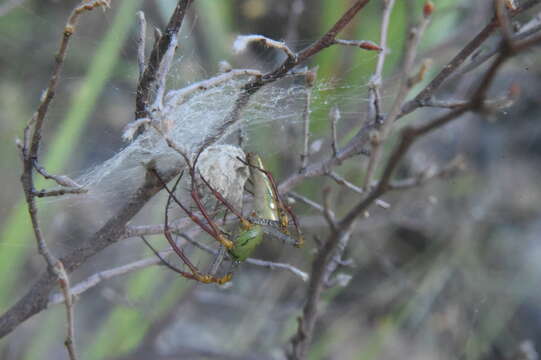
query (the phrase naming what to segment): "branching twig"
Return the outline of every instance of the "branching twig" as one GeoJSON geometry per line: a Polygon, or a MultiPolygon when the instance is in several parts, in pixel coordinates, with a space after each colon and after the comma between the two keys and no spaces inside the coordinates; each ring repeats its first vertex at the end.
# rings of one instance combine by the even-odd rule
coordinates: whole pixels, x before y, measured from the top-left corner
{"type": "Polygon", "coordinates": [[[187,11],[194,0],[179,0],[173,13],[163,33],[157,40],[149,57],[147,65],[139,82],[136,93],[136,102],[135,119],[150,118],[149,106],[159,72],[163,62],[164,58],[172,46],[172,42],[177,36],[182,24],[187,11]]]}
{"type": "MultiPolygon", "coordinates": [[[[98,285],[102,282],[106,280],[155,265],[162,265],[161,260],[155,256],[150,257],[121,266],[107,270],[101,271],[92,275],[86,279],[73,286],[70,291],[73,296],[78,296],[90,289],[98,285]]],[[[63,303],[67,297],[66,297],[65,293],[55,293],[50,296],[49,305],[53,305],[63,303]]],[[[164,257],[173,252],[171,249],[160,252],[160,253],[164,257]]]]}
{"type": "MultiPolygon", "coordinates": [[[[332,259],[340,239],[347,235],[357,217],[385,192],[393,188],[391,177],[398,164],[416,139],[470,111],[482,110],[486,105],[486,94],[499,68],[507,58],[541,41],[540,37],[533,37],[519,44],[514,44],[513,49],[502,51],[483,78],[477,95],[471,102],[425,124],[402,130],[398,145],[392,150],[390,158],[384,165],[383,176],[358,204],[349,211],[337,224],[338,231],[330,237],[316,257],[312,267],[312,274],[307,294],[307,300],[298,334],[298,348],[305,352],[312,334],[317,315],[317,306],[323,286],[323,273],[332,259]]],[[[61,260],[67,273],[74,271],[94,255],[124,237],[126,225],[148,200],[163,187],[154,176],[147,176],[144,182],[106,223],[103,227],[61,260]]],[[[342,30],[369,0],[356,2],[332,28],[329,32],[314,44],[298,54],[293,62],[290,57],[276,70],[253,80],[246,84],[224,126],[202,143],[216,141],[229,127],[237,122],[244,107],[252,95],[264,85],[286,76],[294,67],[335,42],[337,33],[342,30]]],[[[54,95],[68,40],[74,28],[67,26],[50,82],[36,114],[26,129],[22,147],[27,177],[23,174],[23,182],[27,196],[32,223],[37,224],[32,174],[41,137],[41,130],[48,107],[54,95]]],[[[46,308],[50,291],[57,285],[58,275],[54,270],[44,272],[26,294],[0,318],[0,337],[4,336],[28,318],[46,308]]],[[[149,63],[142,77],[138,91],[138,111],[146,111],[154,84],[156,73],[169,46],[171,36],[177,33],[188,5],[193,1],[180,0],[167,30],[159,39],[150,58],[149,63]]],[[[373,124],[367,124],[355,137],[332,157],[316,164],[309,165],[303,173],[293,175],[281,185],[280,191],[288,190],[307,177],[327,174],[333,166],[354,155],[362,152],[366,143],[367,129],[374,129],[373,124]]],[[[450,69],[440,76],[420,98],[428,99],[440,86],[462,63],[499,25],[495,24],[485,30],[457,56],[458,60],[453,60],[450,69]]],[[[160,172],[163,182],[169,182],[180,170],[180,163],[176,169],[160,172]]],[[[411,105],[405,104],[397,118],[418,108],[420,103],[414,101],[411,105]]],[[[540,2],[526,1],[521,7],[509,15],[513,16],[540,2]]],[[[94,4],[108,4],[104,1],[86,1],[82,11],[91,9],[94,4]]],[[[38,245],[43,238],[38,225],[35,229],[38,245]]],[[[74,24],[79,13],[75,12],[68,23],[74,24]]],[[[135,116],[142,119],[147,116],[135,116]]]]}
{"type": "MultiPolygon", "coordinates": [[[[445,65],[432,81],[413,99],[403,105],[399,118],[409,113],[422,106],[422,103],[434,95],[447,78],[454,74],[459,67],[463,64],[465,60],[477,50],[490,36],[498,27],[499,23],[497,19],[493,18],[449,63],[445,65]]],[[[539,4],[541,0],[529,0],[524,3],[517,9],[513,11],[508,15],[513,18],[534,6],[539,4]]]]}
{"type": "Polygon", "coordinates": [[[371,112],[376,122],[380,122],[383,118],[381,106],[381,92],[382,75],[386,56],[388,52],[387,45],[387,37],[390,17],[394,6],[395,0],[386,0],[382,2],[383,8],[382,19],[380,29],[380,46],[384,49],[378,55],[378,57],[375,71],[371,79],[369,88],[371,112]]]}
{"type": "MultiPolygon", "coordinates": [[[[331,171],[327,175],[332,179],[338,184],[343,186],[350,190],[354,191],[358,194],[365,194],[365,190],[348,181],[336,173],[331,171]]],[[[390,204],[380,199],[376,199],[375,204],[385,209],[386,209],[390,208],[390,204]]]]}
{"type": "MultiPolygon", "coordinates": [[[[156,256],[150,257],[107,270],[101,271],[92,275],[71,288],[70,291],[72,296],[78,296],[90,289],[98,285],[102,282],[109,279],[143,269],[152,266],[159,265],[163,265],[160,258],[156,256]]],[[[299,277],[304,281],[308,281],[309,275],[295,267],[289,264],[266,261],[252,258],[248,258],[245,262],[252,265],[273,269],[279,269],[286,270],[299,277]]],[[[202,250],[211,254],[216,255],[219,251],[193,240],[188,236],[182,237],[202,250]]],[[[65,292],[51,295],[48,301],[49,305],[61,304],[66,298],[65,292]]],[[[170,248],[160,252],[160,256],[165,257],[174,251],[170,248]]],[[[138,234],[133,236],[138,236],[141,229],[138,229],[138,234]]],[[[163,225],[161,227],[163,234],[163,225]]],[[[171,226],[170,230],[174,231],[171,226]]]]}
{"type": "Polygon", "coordinates": [[[535,44],[541,43],[541,36],[511,46],[507,51],[501,52],[497,59],[487,71],[481,80],[476,96],[465,106],[451,111],[422,125],[415,127],[406,127],[401,132],[398,143],[394,148],[385,164],[381,178],[374,188],[337,223],[337,231],[333,232],[325,244],[320,250],[312,265],[311,277],[302,316],[299,320],[298,330],[291,340],[292,351],[288,353],[288,359],[304,359],[310,342],[318,315],[317,304],[323,290],[326,271],[342,238],[348,236],[356,219],[369,208],[376,199],[391,189],[391,177],[400,162],[416,140],[434,130],[443,126],[467,112],[482,110],[487,90],[492,83],[499,68],[507,59],[521,51],[535,44]]]}
{"type": "MultiPolygon", "coordinates": [[[[94,234],[83,241],[81,245],[70,252],[60,260],[63,264],[68,274],[78,268],[91,257],[100,252],[105,248],[115,243],[123,237],[127,224],[152,197],[162,189],[162,185],[152,173],[147,173],[144,183],[128,198],[126,203],[94,234]]],[[[33,315],[45,309],[48,302],[48,294],[56,285],[57,276],[46,270],[26,294],[14,305],[0,317],[0,338],[8,334],[21,323],[33,315]]],[[[181,168],[180,164],[166,171],[161,171],[160,175],[165,182],[169,182],[180,172],[181,168]]]]}
{"type": "MultiPolygon", "coordinates": [[[[496,55],[501,51],[501,43],[499,42],[486,49],[480,50],[472,55],[468,64],[463,65],[461,69],[455,76],[460,76],[465,74],[477,68],[491,58],[496,55]]],[[[534,34],[541,31],[541,14],[538,14],[536,17],[527,23],[515,34],[512,39],[513,43],[515,43],[525,39],[534,34]]]]}
{"type": "Polygon", "coordinates": [[[401,77],[399,89],[392,106],[387,117],[379,130],[372,135],[372,149],[366,171],[364,181],[363,187],[367,188],[371,185],[372,177],[379,160],[382,144],[388,137],[391,131],[393,125],[399,114],[402,105],[413,84],[410,81],[410,77],[413,67],[418,47],[421,37],[429,23],[433,9],[425,10],[432,5],[428,2],[425,5],[424,15],[419,25],[410,30],[405,52],[403,67],[401,71],[401,77]]]}
{"type": "Polygon", "coordinates": [[[64,175],[53,175],[47,172],[46,169],[41,166],[36,162],[38,161],[34,161],[34,167],[38,173],[40,173],[45,179],[49,179],[54,181],[59,185],[63,187],[74,188],[78,188],[82,190],[83,190],[83,187],[75,181],[69,177],[64,175]]]}
{"type": "Polygon", "coordinates": [[[50,280],[50,287],[54,286],[55,280],[58,279],[61,288],[69,298],[66,304],[68,327],[68,333],[65,344],[71,360],[77,359],[75,349],[74,338],[73,307],[69,293],[69,280],[62,261],[57,259],[49,249],[43,236],[38,217],[38,210],[36,204],[36,197],[45,196],[58,196],[64,193],[85,192],[77,183],[65,176],[55,176],[48,174],[46,170],[38,165],[38,155],[41,142],[43,125],[50,105],[54,97],[70,40],[75,30],[79,18],[81,14],[99,7],[109,7],[109,2],[105,0],[82,1],[71,13],[65,26],[59,49],[55,57],[55,62],[50,80],[36,112],[24,130],[24,138],[22,146],[23,170],[21,180],[39,254],[43,257],[47,265],[47,271],[46,275],[50,280]],[[76,189],[63,189],[55,191],[36,191],[34,183],[34,168],[46,178],[54,180],[61,186],[76,187],[76,189]]]}
{"type": "Polygon", "coordinates": [[[232,110],[228,114],[224,122],[198,145],[196,153],[199,154],[207,147],[222,138],[227,132],[227,130],[237,123],[243,110],[248,103],[252,95],[259,91],[263,86],[274,82],[284,77],[296,66],[306,61],[314,55],[326,48],[335,44],[335,40],[337,35],[370,0],[358,0],[353,4],[331,28],[330,30],[314,43],[294,56],[288,56],[286,60],[277,68],[273,71],[251,81],[244,85],[240,94],[236,100],[232,110]]]}
{"type": "Polygon", "coordinates": [[[466,169],[466,164],[464,158],[460,156],[458,156],[441,169],[435,170],[428,169],[427,171],[423,172],[417,176],[411,178],[394,181],[389,183],[389,190],[403,190],[421,186],[432,180],[439,179],[446,179],[454,176],[458,173],[466,169]]]}

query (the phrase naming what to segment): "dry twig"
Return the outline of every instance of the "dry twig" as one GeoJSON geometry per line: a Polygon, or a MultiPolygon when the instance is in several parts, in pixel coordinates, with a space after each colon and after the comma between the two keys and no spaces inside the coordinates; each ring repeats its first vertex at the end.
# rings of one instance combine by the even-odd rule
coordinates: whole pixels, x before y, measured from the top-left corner
{"type": "Polygon", "coordinates": [[[302,315],[299,319],[297,333],[291,338],[291,349],[288,353],[288,358],[297,360],[306,358],[307,349],[312,337],[318,315],[317,305],[325,284],[325,280],[329,277],[327,270],[335,256],[339,245],[345,237],[349,237],[355,221],[363,213],[373,204],[375,200],[388,191],[392,190],[391,178],[398,165],[410,148],[418,139],[458,118],[465,113],[471,111],[482,111],[485,103],[486,92],[493,82],[500,67],[506,60],[532,46],[541,43],[541,35],[503,49],[496,60],[483,76],[473,98],[464,106],[451,111],[422,125],[404,128],[400,134],[398,143],[392,151],[390,156],[383,166],[383,174],[375,187],[337,223],[337,228],[325,243],[312,263],[311,277],[307,293],[302,315]]]}
{"type": "MultiPolygon", "coordinates": [[[[85,12],[101,7],[109,7],[109,2],[105,0],[95,0],[91,1],[83,1],[73,9],[64,28],[63,34],[58,51],[55,57],[55,62],[48,86],[43,94],[37,110],[25,128],[22,149],[23,173],[21,177],[21,181],[39,254],[43,257],[47,265],[47,274],[51,281],[51,286],[54,286],[54,281],[58,278],[60,287],[69,295],[69,280],[62,261],[57,259],[48,247],[42,232],[38,216],[38,211],[36,203],[36,197],[51,196],[57,196],[69,193],[79,193],[85,191],[80,186],[66,176],[56,176],[48,174],[46,170],[38,164],[38,156],[41,143],[43,126],[51,103],[54,98],[70,40],[75,30],[79,17],[85,12]],[[75,186],[75,190],[68,188],[55,191],[36,191],[34,183],[34,169],[46,178],[54,180],[61,186],[75,186]]],[[[76,360],[73,318],[73,308],[70,297],[66,304],[68,327],[68,333],[65,344],[71,360],[76,360]]]]}

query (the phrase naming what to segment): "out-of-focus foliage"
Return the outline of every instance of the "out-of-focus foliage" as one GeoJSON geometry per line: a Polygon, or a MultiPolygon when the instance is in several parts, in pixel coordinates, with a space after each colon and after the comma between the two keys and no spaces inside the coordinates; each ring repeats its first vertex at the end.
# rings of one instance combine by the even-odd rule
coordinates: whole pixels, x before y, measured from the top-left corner
{"type": "MultiPolygon", "coordinates": [[[[359,220],[345,256],[353,261],[339,272],[353,276],[348,286],[329,289],[325,294],[322,313],[310,355],[310,359],[516,359],[524,344],[541,347],[540,268],[541,201],[539,157],[541,128],[538,95],[541,91],[539,52],[534,51],[506,65],[491,92],[501,96],[513,81],[521,85],[523,91],[514,107],[489,116],[494,122],[470,115],[417,144],[400,174],[413,174],[448,162],[458,153],[466,157],[470,169],[463,175],[385,197],[392,209],[371,209],[369,217],[359,220]]],[[[279,358],[280,350],[294,331],[306,284],[287,273],[243,265],[230,288],[196,285],[160,267],[143,270],[107,281],[82,295],[76,306],[77,342],[83,359],[138,359],[159,358],[153,354],[184,354],[184,358],[230,358],[249,359],[279,358]]],[[[42,158],[48,171],[77,176],[121,150],[121,129],[132,120],[137,74],[135,12],[142,6],[150,27],[164,25],[176,1],[123,1],[112,1],[112,10],[85,15],[69,51],[60,89],[49,117],[42,158]]],[[[45,267],[37,253],[21,196],[19,156],[13,142],[29,119],[46,84],[65,19],[75,2],[27,0],[0,18],[0,107],[1,173],[0,312],[15,302],[45,267]]],[[[229,60],[233,66],[269,70],[278,64],[282,55],[269,49],[251,48],[248,54],[233,56],[230,49],[236,34],[254,33],[285,40],[296,50],[308,45],[328,29],[352,2],[344,0],[305,0],[305,9],[298,19],[296,36],[289,39],[286,31],[291,12],[289,0],[197,0],[182,30],[178,55],[169,85],[179,87],[215,74],[220,60],[229,60]]],[[[342,108],[339,134],[353,134],[366,115],[367,87],[377,56],[354,48],[332,47],[314,58],[309,66],[319,66],[312,104],[312,141],[321,141],[322,149],[314,152],[313,160],[324,158],[330,145],[328,113],[333,105],[342,108]]],[[[423,39],[420,58],[432,57],[436,72],[488,21],[491,1],[472,2],[436,1],[437,11],[423,39]]],[[[57,359],[65,356],[62,344],[65,324],[63,308],[56,306],[31,319],[0,343],[1,359],[57,359]]],[[[80,209],[75,198],[66,202],[40,201],[47,239],[54,251],[63,253],[77,246],[77,241],[103,220],[100,207],[80,209]]],[[[301,144],[301,111],[294,122],[283,126],[263,125],[248,130],[248,149],[261,153],[278,180],[297,170],[301,144]]],[[[308,272],[316,242],[328,231],[318,212],[300,204],[295,205],[309,241],[302,251],[267,242],[256,252],[259,258],[288,262],[308,272]]],[[[389,53],[384,74],[383,99],[393,96],[396,89],[396,67],[400,62],[408,21],[407,7],[398,0],[389,28],[389,53]]],[[[136,238],[114,245],[72,276],[75,284],[91,274],[151,255],[136,238]]],[[[340,38],[378,41],[381,10],[378,1],[373,1],[350,25],[340,38]]],[[[323,176],[305,182],[294,191],[321,202],[321,188],[333,185],[332,200],[340,216],[358,197],[323,176]]],[[[163,222],[163,197],[159,197],[136,219],[139,224],[163,222]]],[[[440,95],[465,93],[478,77],[472,75],[471,80],[453,83],[440,95]]],[[[362,183],[358,165],[345,164],[339,173],[357,184],[362,183]]],[[[402,121],[414,122],[437,115],[440,110],[423,110],[402,121]]],[[[418,0],[412,11],[418,13],[423,2],[418,0]]],[[[164,245],[164,240],[156,236],[154,243],[164,245]]]]}

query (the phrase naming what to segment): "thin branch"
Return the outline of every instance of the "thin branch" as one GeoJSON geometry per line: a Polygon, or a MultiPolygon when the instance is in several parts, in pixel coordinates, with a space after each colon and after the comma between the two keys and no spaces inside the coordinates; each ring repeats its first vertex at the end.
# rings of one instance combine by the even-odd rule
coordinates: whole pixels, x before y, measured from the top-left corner
{"type": "Polygon", "coordinates": [[[236,100],[232,110],[228,114],[225,121],[213,132],[206,137],[197,147],[196,153],[199,154],[207,147],[222,138],[229,128],[236,124],[240,120],[242,111],[248,103],[252,95],[259,91],[264,85],[272,83],[284,77],[296,66],[306,61],[314,55],[326,48],[333,45],[338,34],[344,27],[350,23],[353,18],[370,0],[358,0],[353,4],[331,28],[330,30],[314,43],[294,56],[288,56],[286,60],[277,68],[273,71],[251,81],[244,85],[240,94],[236,100]]]}
{"type": "MultiPolygon", "coordinates": [[[[365,194],[365,192],[363,188],[361,188],[350,182],[336,173],[332,171],[326,174],[338,184],[343,186],[350,190],[351,190],[359,194],[365,194]]],[[[391,205],[388,203],[380,199],[376,199],[375,204],[385,209],[389,209],[391,205]]]]}
{"type": "Polygon", "coordinates": [[[164,58],[172,46],[172,43],[177,36],[182,24],[187,11],[194,0],[179,0],[171,17],[164,31],[154,45],[144,72],[140,79],[136,93],[136,102],[135,119],[146,118],[150,118],[149,107],[151,100],[152,93],[154,89],[158,74],[162,65],[164,58]]]}
{"type": "Polygon", "coordinates": [[[68,194],[82,194],[87,192],[87,189],[83,188],[60,188],[62,189],[48,190],[43,189],[41,190],[37,190],[33,191],[33,196],[40,198],[47,197],[51,197],[62,196],[68,194]]]}
{"type": "Polygon", "coordinates": [[[388,30],[390,17],[394,6],[395,0],[386,0],[382,2],[383,7],[382,18],[380,29],[380,45],[383,50],[378,55],[378,57],[375,71],[371,78],[369,88],[370,100],[369,102],[376,122],[380,122],[383,118],[381,100],[381,91],[382,75],[386,56],[388,52],[387,45],[388,30]]]}
{"type": "MultiPolygon", "coordinates": [[[[441,86],[464,62],[472,54],[488,39],[499,26],[499,22],[495,17],[448,63],[445,65],[432,81],[413,99],[409,101],[402,106],[402,110],[398,118],[402,117],[410,113],[416,109],[422,106],[423,101],[425,101],[435,94],[435,93],[441,86]]],[[[517,9],[508,14],[512,18],[539,4],[541,0],[529,0],[524,3],[517,9]]]]}
{"type": "Polygon", "coordinates": [[[307,71],[305,75],[305,83],[306,87],[305,92],[305,99],[302,118],[303,118],[303,149],[301,153],[300,158],[301,163],[299,171],[302,173],[308,164],[309,152],[310,125],[311,97],[313,87],[315,83],[317,74],[315,70],[311,71],[307,71]]]}
{"type": "Polygon", "coordinates": [[[335,273],[338,268],[343,262],[342,258],[344,254],[346,248],[351,237],[352,231],[353,230],[349,229],[351,230],[346,232],[340,237],[333,254],[332,258],[326,266],[323,276],[322,282],[328,287],[331,283],[331,276],[335,273]]]}
{"type": "Polygon", "coordinates": [[[332,153],[333,157],[336,157],[338,153],[337,126],[337,124],[341,117],[341,114],[339,109],[336,105],[330,110],[329,117],[329,118],[331,122],[331,145],[332,153]]]}
{"type": "Polygon", "coordinates": [[[308,347],[311,341],[318,316],[318,303],[325,284],[324,280],[327,272],[328,265],[331,261],[335,252],[336,247],[343,237],[351,235],[346,232],[340,231],[331,234],[330,238],[319,251],[311,266],[310,279],[306,295],[306,302],[303,308],[302,316],[298,318],[298,328],[296,333],[291,339],[291,349],[286,353],[288,360],[302,360],[306,358],[308,347]]]}
{"type": "MultiPolygon", "coordinates": [[[[289,264],[266,261],[252,258],[248,258],[243,262],[253,265],[264,267],[271,269],[279,269],[286,270],[299,277],[305,282],[309,278],[308,274],[293,266],[289,264]]],[[[194,240],[188,236],[183,236],[184,240],[185,239],[193,245],[202,250],[217,257],[219,250],[212,249],[212,248],[208,246],[194,240]]]]}
{"type": "Polygon", "coordinates": [[[309,280],[309,275],[305,272],[289,264],[285,263],[281,263],[261,260],[260,259],[248,258],[245,262],[249,264],[267,268],[271,269],[277,269],[286,270],[290,272],[300,278],[305,282],[309,280]]]}
{"type": "MultiPolygon", "coordinates": [[[[309,165],[302,174],[294,173],[281,183],[279,187],[280,192],[288,192],[298,184],[308,178],[327,174],[330,169],[350,158],[359,154],[367,154],[366,147],[370,140],[370,134],[372,130],[377,129],[377,124],[370,122],[362,127],[358,132],[339,152],[336,157],[330,157],[319,162],[309,165]]],[[[493,32],[497,28],[497,24],[491,22],[471,41],[461,50],[430,84],[425,87],[425,92],[418,93],[417,98],[405,103],[402,107],[401,113],[395,118],[398,119],[422,106],[423,103],[429,99],[444,81],[455,72],[468,56],[472,54],[493,32]],[[453,71],[448,71],[451,67],[453,71]]],[[[511,18],[539,4],[541,0],[529,0],[523,4],[516,10],[511,13],[511,18]]]]}
{"type": "Polygon", "coordinates": [[[334,44],[338,45],[354,47],[370,51],[379,51],[379,52],[383,51],[383,47],[371,41],[361,40],[352,40],[334,39],[334,44]]]}
{"type": "Polygon", "coordinates": [[[329,227],[333,233],[337,231],[337,228],[334,213],[331,211],[330,196],[331,191],[329,187],[327,187],[323,189],[323,216],[329,226],[329,227]]]}
{"type": "Polygon", "coordinates": [[[413,84],[409,81],[411,72],[412,71],[420,40],[430,21],[432,10],[428,11],[424,11],[424,15],[419,25],[410,29],[406,47],[403,66],[401,72],[400,86],[388,116],[387,116],[378,132],[374,131],[371,137],[373,139],[372,144],[372,148],[364,179],[363,187],[368,188],[371,184],[373,174],[378,164],[381,153],[382,144],[388,137],[395,121],[399,115],[401,107],[413,84]]]}
{"type": "Polygon", "coordinates": [[[338,184],[343,186],[350,190],[351,190],[359,194],[363,194],[365,193],[364,189],[357,186],[348,181],[336,173],[336,172],[331,171],[326,174],[326,175],[330,177],[332,179],[338,184]]]}
{"type": "Polygon", "coordinates": [[[174,57],[178,42],[177,40],[177,36],[173,35],[170,40],[169,47],[166,52],[162,60],[161,65],[157,71],[155,83],[156,93],[154,97],[154,102],[150,109],[151,112],[162,110],[163,106],[163,99],[165,94],[166,86],[166,80],[173,62],[174,57]]]}
{"type": "Polygon", "coordinates": [[[177,106],[183,103],[188,96],[198,91],[205,91],[209,89],[220,85],[236,77],[249,76],[261,77],[263,74],[259,70],[249,69],[233,69],[209,79],[197,82],[178,90],[169,91],[166,96],[167,106],[177,106]]]}
{"type": "MultiPolygon", "coordinates": [[[[158,224],[156,225],[151,225],[129,226],[127,227],[123,235],[123,238],[127,238],[138,237],[148,235],[160,235],[165,232],[165,228],[164,224],[158,224]]],[[[188,218],[182,218],[177,222],[176,220],[174,224],[168,223],[168,229],[173,233],[178,232],[184,230],[189,225],[194,223],[188,218]]]]}
{"type": "MultiPolygon", "coordinates": [[[[91,236],[83,241],[80,246],[67,254],[61,260],[68,274],[77,269],[91,257],[97,254],[107,247],[115,243],[123,237],[127,224],[152,197],[162,189],[162,185],[151,172],[147,172],[144,183],[129,197],[124,205],[96,232],[91,236]]],[[[0,317],[0,338],[8,334],[28,318],[44,310],[48,303],[48,294],[55,287],[57,276],[46,270],[37,280],[23,297],[0,317]]],[[[162,179],[167,183],[181,171],[180,165],[169,170],[160,172],[162,179]]]]}
{"type": "Polygon", "coordinates": [[[65,300],[65,305],[67,316],[68,329],[66,338],[65,343],[68,353],[70,360],[77,360],[75,341],[74,309],[73,298],[71,291],[70,285],[69,278],[64,268],[63,264],[59,261],[56,265],[58,271],[59,277],[59,282],[62,293],[65,300]]]}
{"type": "Polygon", "coordinates": [[[295,192],[292,191],[288,193],[288,196],[292,197],[292,198],[301,202],[311,207],[319,212],[323,213],[324,211],[324,207],[316,202],[306,197],[295,192]]]}
{"type": "Polygon", "coordinates": [[[146,42],[146,22],[145,15],[143,11],[138,11],[136,15],[137,15],[138,28],[137,47],[137,57],[139,73],[139,82],[143,75],[146,65],[146,48],[145,50],[146,42]]]}
{"type": "Polygon", "coordinates": [[[63,35],[57,55],[55,57],[55,63],[51,77],[47,88],[44,93],[40,104],[37,110],[24,132],[29,131],[30,126],[33,125],[33,134],[31,144],[24,143],[24,147],[27,151],[30,146],[29,153],[23,153],[24,157],[35,159],[37,155],[41,141],[41,130],[43,126],[44,120],[50,105],[54,97],[60,75],[64,62],[69,42],[75,30],[79,18],[84,12],[92,10],[99,7],[109,7],[109,0],[94,0],[92,1],[84,1],[72,11],[64,28],[63,35]]]}
{"type": "Polygon", "coordinates": [[[447,179],[453,177],[466,169],[466,165],[465,160],[462,156],[458,156],[445,166],[438,170],[430,169],[421,173],[417,176],[411,178],[394,181],[389,183],[389,190],[404,190],[425,185],[427,182],[438,179],[447,179]]]}
{"type": "Polygon", "coordinates": [[[274,40],[269,38],[262,35],[240,35],[235,39],[233,46],[233,50],[235,53],[239,53],[245,50],[249,44],[254,43],[259,43],[263,46],[268,48],[272,48],[283,51],[289,60],[295,61],[296,54],[283,42],[274,40]]]}
{"type": "MultiPolygon", "coordinates": [[[[465,74],[477,68],[491,58],[496,55],[501,51],[501,42],[500,42],[490,46],[486,49],[480,50],[471,56],[470,60],[468,64],[463,65],[461,71],[456,74],[456,76],[460,76],[465,74]]],[[[513,36],[512,41],[515,43],[525,39],[530,36],[540,31],[541,31],[541,14],[538,14],[536,17],[527,23],[513,36]]]]}
{"type": "Polygon", "coordinates": [[[407,127],[402,130],[398,141],[384,167],[382,177],[373,190],[362,200],[349,211],[343,219],[338,222],[337,231],[333,232],[328,240],[320,250],[312,264],[311,277],[306,297],[306,302],[303,308],[303,314],[300,318],[297,332],[291,339],[292,350],[288,354],[288,358],[296,360],[306,358],[307,349],[312,337],[318,315],[317,305],[324,286],[325,272],[331,262],[342,237],[348,236],[357,218],[371,206],[373,202],[391,188],[390,184],[392,176],[398,165],[415,141],[428,133],[449,123],[469,111],[481,110],[487,90],[494,80],[497,71],[506,60],[521,51],[541,42],[541,35],[533,39],[512,46],[513,51],[502,52],[497,59],[483,76],[476,94],[480,94],[465,106],[451,111],[422,125],[415,127],[407,127]]]}
{"type": "MultiPolygon", "coordinates": [[[[98,285],[102,282],[106,280],[152,266],[157,265],[163,265],[159,257],[154,256],[140,260],[121,266],[96,273],[72,287],[70,291],[73,296],[78,296],[90,289],[98,285]]],[[[50,296],[49,301],[49,305],[54,305],[63,303],[68,298],[65,293],[55,293],[50,296]]],[[[164,257],[173,252],[170,248],[159,253],[164,257]]]]}
{"type": "Polygon", "coordinates": [[[47,172],[45,168],[44,168],[35,161],[34,162],[34,166],[37,172],[42,175],[45,179],[49,179],[54,181],[59,185],[64,187],[73,188],[78,188],[82,190],[83,190],[83,186],[79,184],[75,181],[69,177],[65,175],[53,175],[47,172]]]}
{"type": "Polygon", "coordinates": [[[109,7],[109,2],[105,0],[82,1],[78,6],[73,9],[65,25],[58,52],[55,57],[55,62],[48,86],[42,96],[41,101],[36,111],[24,130],[24,138],[22,146],[23,173],[21,177],[21,181],[39,254],[43,257],[47,265],[46,275],[50,280],[50,287],[55,286],[55,280],[58,279],[60,287],[67,297],[66,307],[68,327],[68,332],[65,343],[69,356],[71,360],[77,360],[74,341],[73,306],[69,289],[69,279],[64,267],[63,262],[58,260],[50,250],[47,245],[40,226],[35,198],[42,195],[55,196],[76,191],[80,193],[86,191],[67,176],[54,176],[47,173],[45,169],[38,164],[38,156],[41,143],[43,126],[50,105],[55,95],[70,40],[75,30],[80,15],[99,7],[109,7]],[[55,180],[60,186],[75,186],[76,190],[67,188],[51,192],[36,192],[34,182],[34,168],[45,178],[55,180]]]}
{"type": "Polygon", "coordinates": [[[512,46],[513,42],[512,40],[513,36],[513,32],[511,22],[510,24],[510,19],[508,15],[508,7],[506,3],[509,0],[494,0],[495,16],[499,24],[503,40],[506,46],[512,46]]]}

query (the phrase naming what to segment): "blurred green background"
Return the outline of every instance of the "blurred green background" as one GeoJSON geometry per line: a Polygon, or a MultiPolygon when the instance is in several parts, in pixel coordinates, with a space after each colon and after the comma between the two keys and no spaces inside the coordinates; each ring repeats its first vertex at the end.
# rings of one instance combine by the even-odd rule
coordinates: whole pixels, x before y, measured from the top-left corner
{"type": "MultiPolygon", "coordinates": [[[[329,288],[322,305],[322,314],[309,358],[315,359],[516,359],[522,346],[541,344],[539,265],[541,225],[539,175],[540,134],[539,117],[539,52],[533,51],[504,67],[492,92],[502,96],[511,83],[518,83],[523,90],[514,108],[484,117],[468,116],[419,143],[399,172],[403,175],[444,164],[459,153],[466,157],[470,169],[460,176],[405,193],[389,195],[391,210],[373,209],[369,218],[360,220],[346,254],[355,264],[339,271],[352,276],[349,286],[329,288]]],[[[302,305],[305,283],[289,274],[244,265],[229,289],[194,284],[158,266],[109,280],[82,295],[76,306],[77,345],[82,359],[268,359],[279,359],[280,349],[296,329],[295,319],[302,305]]],[[[49,172],[77,176],[114,155],[125,145],[121,140],[122,128],[132,120],[137,77],[135,12],[142,9],[147,15],[149,44],[153,25],[162,29],[176,1],[112,0],[112,9],[83,15],[71,44],[57,96],[48,117],[41,160],[49,172]]],[[[33,112],[46,85],[65,21],[76,1],[27,0],[0,15],[0,123],[1,179],[0,204],[0,311],[5,311],[26,291],[45,266],[36,252],[19,182],[21,168],[15,142],[33,112]]],[[[213,76],[224,58],[235,67],[253,67],[270,71],[280,59],[274,51],[253,47],[247,54],[233,55],[230,47],[237,34],[262,34],[277,40],[286,39],[294,50],[304,48],[325,32],[354,1],[338,0],[304,0],[304,12],[292,19],[292,0],[197,0],[183,26],[177,62],[169,85],[176,87],[213,76]]],[[[378,55],[350,48],[333,47],[317,55],[309,65],[318,67],[318,82],[313,94],[311,131],[313,141],[322,141],[324,149],[314,153],[314,161],[326,157],[329,143],[328,111],[337,104],[343,113],[338,134],[345,139],[352,136],[366,115],[367,87],[378,55]]],[[[432,57],[434,74],[489,20],[491,0],[477,2],[438,0],[432,24],[423,38],[419,58],[432,57]]],[[[65,316],[63,307],[54,306],[27,321],[0,342],[0,359],[64,359],[65,316]]],[[[273,123],[261,129],[251,129],[247,147],[261,152],[277,180],[295,172],[301,147],[301,111],[291,113],[297,120],[281,126],[273,123]]],[[[47,239],[56,254],[70,251],[88,230],[72,218],[99,225],[100,208],[79,207],[75,198],[67,202],[42,201],[40,206],[47,239]]],[[[389,52],[384,73],[384,99],[388,109],[396,86],[396,73],[409,20],[418,20],[423,0],[410,7],[398,0],[389,26],[389,52]]],[[[263,245],[258,257],[289,262],[308,272],[315,245],[312,236],[328,231],[318,213],[299,204],[295,207],[310,242],[302,251],[271,244],[263,245]]],[[[112,246],[72,275],[73,284],[92,274],[151,255],[136,238],[112,246]]],[[[381,1],[372,1],[345,30],[340,38],[379,41],[381,1]]],[[[351,206],[356,198],[324,176],[303,182],[295,191],[321,202],[321,188],[333,186],[333,202],[339,215],[351,206]]],[[[451,82],[440,95],[459,99],[475,84],[476,72],[451,82]]],[[[164,204],[159,197],[137,220],[139,224],[160,223],[164,204]]],[[[338,172],[360,186],[364,165],[355,160],[341,166],[338,172]]],[[[422,109],[402,122],[423,121],[439,111],[422,109]]],[[[535,11],[516,21],[529,21],[535,11]]],[[[52,186],[41,180],[38,187],[52,186]]]]}

